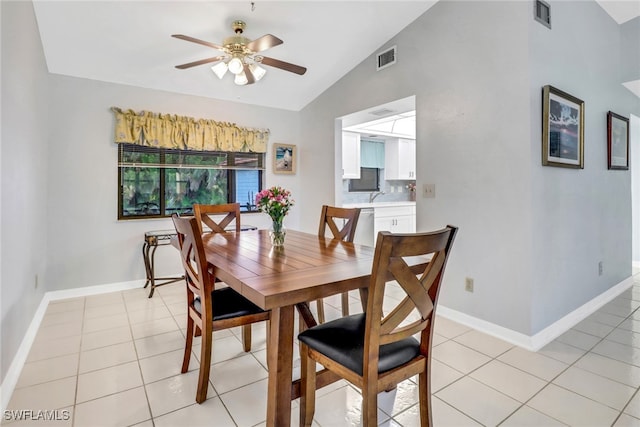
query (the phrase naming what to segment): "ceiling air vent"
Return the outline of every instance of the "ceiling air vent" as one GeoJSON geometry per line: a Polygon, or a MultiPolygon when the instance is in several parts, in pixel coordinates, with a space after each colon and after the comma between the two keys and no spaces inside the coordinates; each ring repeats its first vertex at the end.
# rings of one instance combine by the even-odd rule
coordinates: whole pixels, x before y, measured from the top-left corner
{"type": "Polygon", "coordinates": [[[381,108],[381,109],[370,111],[369,114],[380,117],[392,115],[390,114],[394,113],[396,112],[387,108],[381,108]]]}
{"type": "Polygon", "coordinates": [[[376,68],[378,71],[382,69],[392,65],[396,63],[396,45],[386,50],[377,54],[377,66],[376,68]]]}
{"type": "Polygon", "coordinates": [[[534,19],[547,27],[551,30],[550,4],[542,0],[534,0],[534,19]]]}

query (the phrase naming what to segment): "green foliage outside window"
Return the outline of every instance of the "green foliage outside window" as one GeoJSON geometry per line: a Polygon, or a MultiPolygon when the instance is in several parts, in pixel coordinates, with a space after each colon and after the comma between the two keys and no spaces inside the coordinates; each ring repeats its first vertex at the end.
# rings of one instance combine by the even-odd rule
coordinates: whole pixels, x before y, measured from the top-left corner
{"type": "MultiPolygon", "coordinates": [[[[256,192],[260,190],[264,154],[253,153],[197,152],[189,151],[160,149],[135,145],[121,144],[119,150],[119,180],[120,188],[119,219],[147,217],[166,217],[174,213],[192,214],[192,204],[222,204],[236,201],[236,189],[246,190],[247,183],[236,183],[236,179],[243,179],[251,182],[256,192]],[[249,172],[247,174],[235,174],[238,169],[249,172]]],[[[244,204],[243,210],[253,210],[252,206],[244,204]]]]}

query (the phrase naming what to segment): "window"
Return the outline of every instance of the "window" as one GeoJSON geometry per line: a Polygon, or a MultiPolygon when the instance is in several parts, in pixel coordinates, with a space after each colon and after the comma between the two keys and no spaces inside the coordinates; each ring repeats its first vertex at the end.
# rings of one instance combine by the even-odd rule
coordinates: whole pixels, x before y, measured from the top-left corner
{"type": "Polygon", "coordinates": [[[119,196],[118,219],[127,219],[161,217],[168,217],[174,213],[192,214],[192,204],[218,204],[238,202],[243,212],[255,211],[254,196],[262,187],[265,154],[260,153],[209,152],[201,151],[162,149],[129,144],[119,144],[118,176],[120,192],[119,196]]]}

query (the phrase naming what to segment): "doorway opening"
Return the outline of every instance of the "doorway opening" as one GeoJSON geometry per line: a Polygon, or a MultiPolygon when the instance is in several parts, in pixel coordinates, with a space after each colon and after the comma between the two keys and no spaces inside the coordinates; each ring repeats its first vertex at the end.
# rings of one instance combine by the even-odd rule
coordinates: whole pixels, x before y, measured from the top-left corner
{"type": "Polygon", "coordinates": [[[377,202],[388,202],[415,201],[415,185],[417,177],[416,162],[416,108],[415,95],[342,116],[336,120],[336,176],[335,200],[339,205],[377,202]]]}

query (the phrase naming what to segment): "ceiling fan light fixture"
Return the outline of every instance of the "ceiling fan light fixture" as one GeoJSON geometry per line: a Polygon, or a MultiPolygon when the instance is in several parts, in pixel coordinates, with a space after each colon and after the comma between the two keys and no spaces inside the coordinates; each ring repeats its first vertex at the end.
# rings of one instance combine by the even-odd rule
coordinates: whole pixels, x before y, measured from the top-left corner
{"type": "Polygon", "coordinates": [[[256,81],[258,81],[262,79],[266,73],[266,69],[263,69],[265,68],[259,66],[258,64],[254,63],[249,66],[249,68],[254,77],[256,81]]]}
{"type": "Polygon", "coordinates": [[[248,80],[245,73],[243,72],[241,72],[235,75],[234,83],[237,85],[246,85],[248,82],[248,80]]]}
{"type": "Polygon", "coordinates": [[[221,45],[181,34],[173,34],[171,37],[205,46],[220,51],[219,55],[175,66],[175,68],[182,70],[206,64],[216,64],[210,67],[215,75],[221,80],[229,72],[234,75],[234,82],[238,85],[250,85],[262,79],[267,71],[261,65],[273,67],[302,76],[308,70],[304,67],[269,57],[262,56],[261,52],[282,44],[282,40],[271,34],[266,34],[256,39],[251,40],[244,36],[243,32],[246,25],[243,21],[238,20],[233,22],[232,27],[235,35],[225,38],[221,45]]]}
{"type": "Polygon", "coordinates": [[[238,75],[238,74],[243,72],[243,63],[241,59],[237,57],[233,57],[228,63],[228,68],[231,73],[238,75]]]}
{"type": "Polygon", "coordinates": [[[222,79],[226,73],[228,69],[228,67],[226,63],[225,62],[221,62],[211,67],[211,69],[214,73],[219,79],[222,79]]]}

